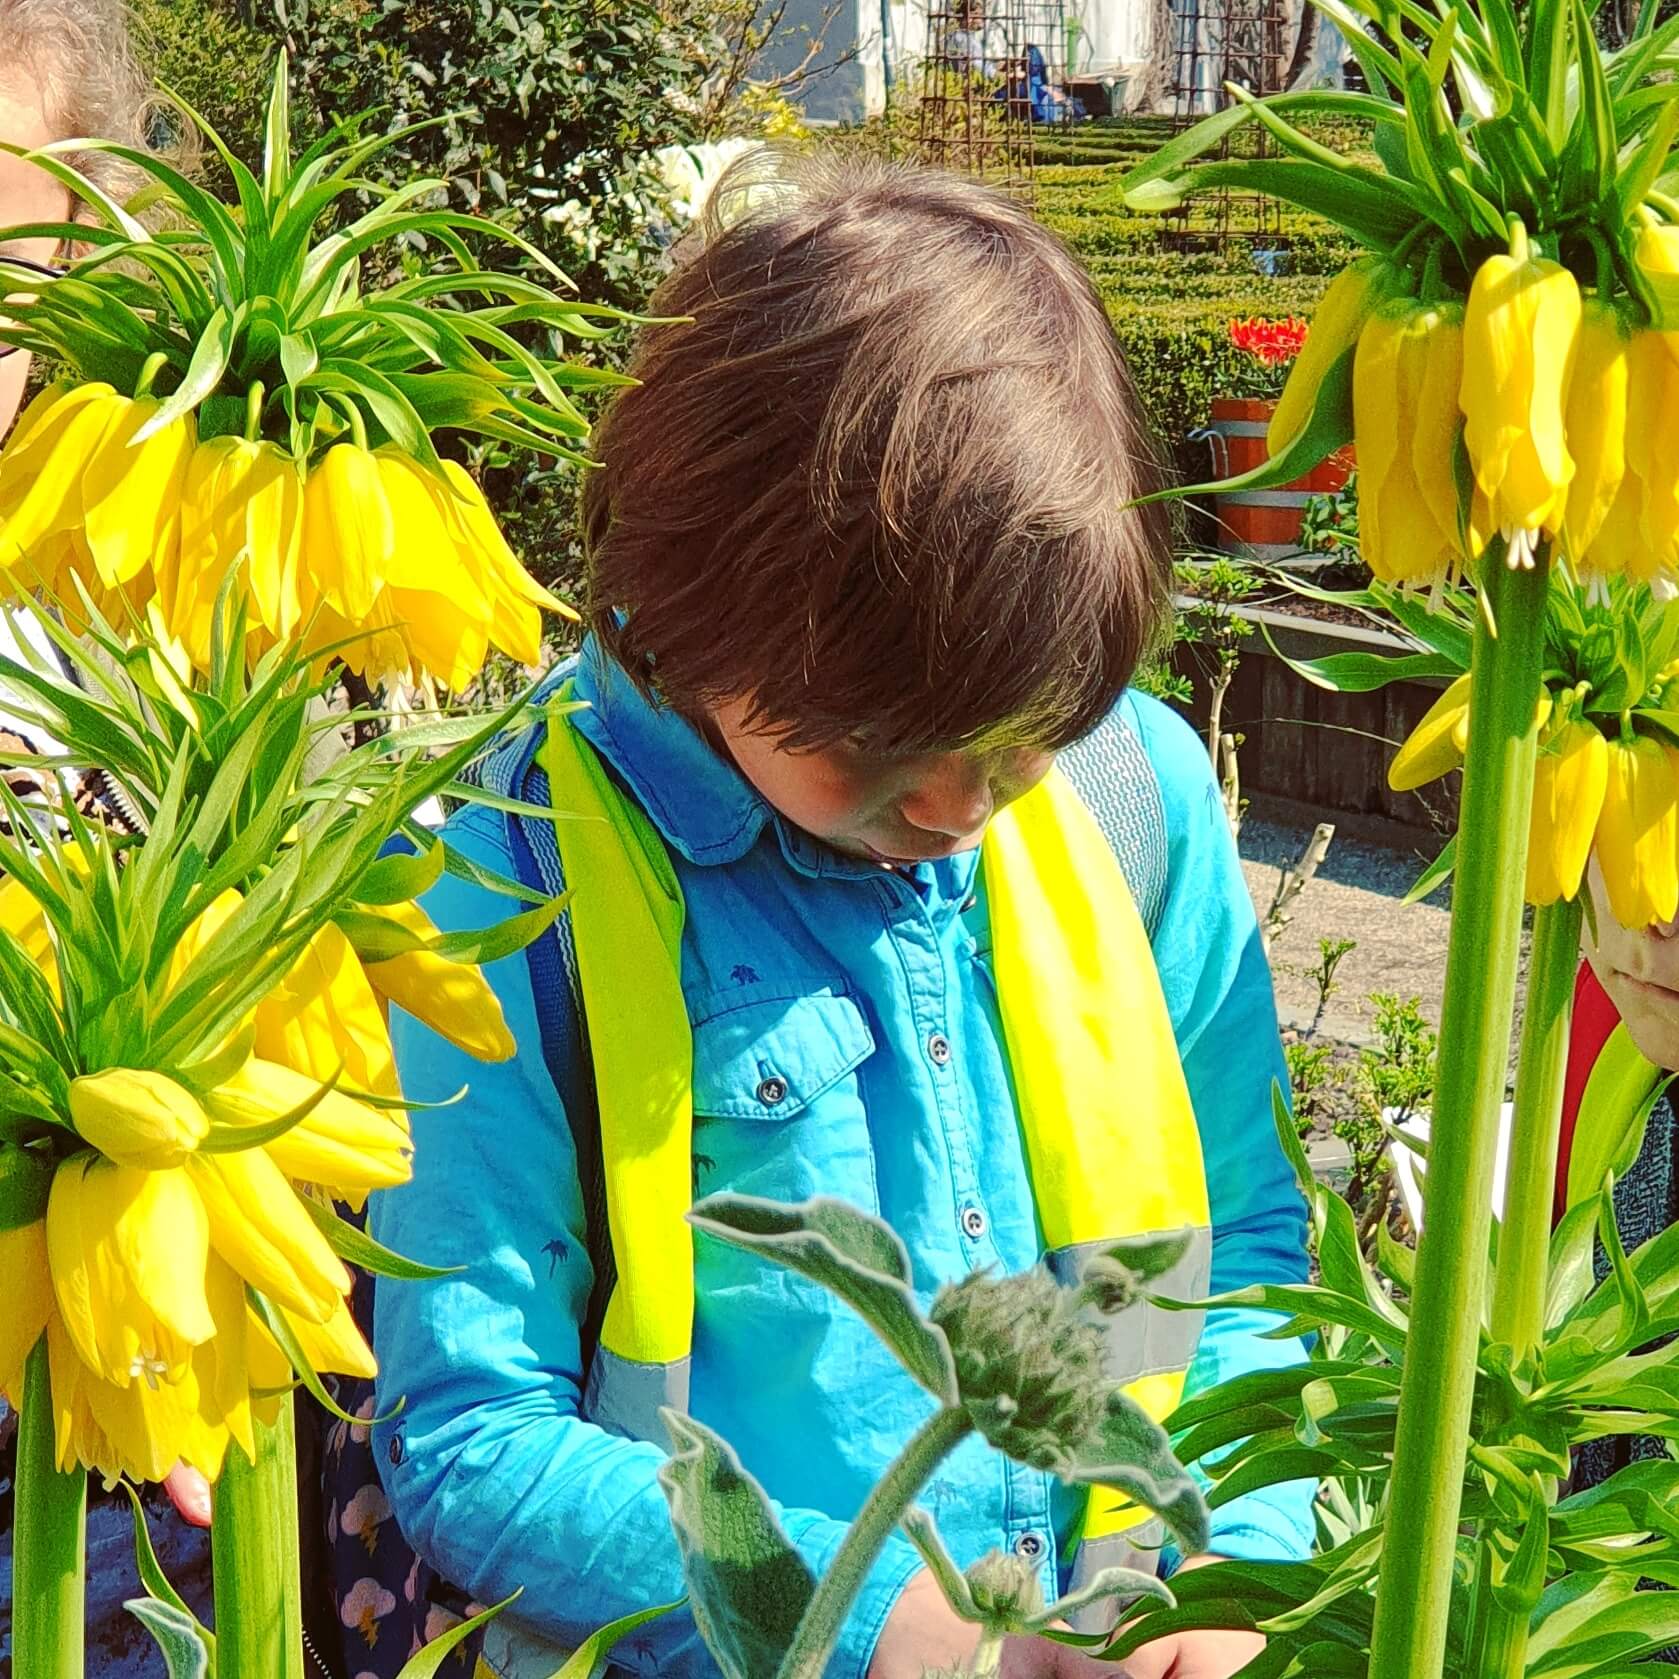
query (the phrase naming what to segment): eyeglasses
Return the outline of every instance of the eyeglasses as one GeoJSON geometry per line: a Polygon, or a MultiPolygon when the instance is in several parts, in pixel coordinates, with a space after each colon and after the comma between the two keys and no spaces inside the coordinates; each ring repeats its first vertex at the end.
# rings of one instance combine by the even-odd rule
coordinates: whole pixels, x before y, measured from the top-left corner
{"type": "MultiPolygon", "coordinates": [[[[61,278],[69,271],[63,265],[55,263],[41,263],[22,257],[0,255],[0,267],[22,269],[49,279],[61,278]]],[[[23,347],[16,344],[0,343],[0,360],[18,351],[23,347]]]]}

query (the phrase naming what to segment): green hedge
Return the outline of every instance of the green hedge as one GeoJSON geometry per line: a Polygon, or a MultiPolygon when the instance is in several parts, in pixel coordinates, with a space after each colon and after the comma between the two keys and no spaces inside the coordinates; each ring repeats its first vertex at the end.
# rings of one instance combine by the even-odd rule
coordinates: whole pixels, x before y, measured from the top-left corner
{"type": "MultiPolygon", "coordinates": [[[[1274,235],[1215,243],[1215,206],[1193,204],[1185,217],[1140,216],[1126,210],[1118,197],[1123,175],[1172,133],[1170,123],[1146,119],[1124,119],[1037,138],[1036,205],[1037,215],[1070,245],[1089,270],[1114,323],[1150,417],[1185,477],[1206,477],[1210,460],[1204,442],[1190,442],[1190,434],[1206,424],[1215,395],[1260,393],[1280,387],[1281,375],[1264,373],[1228,339],[1229,320],[1249,316],[1309,316],[1332,276],[1356,253],[1347,240],[1323,220],[1284,208],[1274,235]],[[1261,273],[1254,256],[1255,247],[1281,247],[1289,272],[1274,278],[1261,273]]],[[[1365,152],[1369,137],[1350,125],[1316,134],[1316,138],[1351,156],[1365,152]]],[[[1252,211],[1233,206],[1232,226],[1253,225],[1252,211]]],[[[1252,143],[1246,135],[1238,137],[1238,150],[1252,143]]]]}

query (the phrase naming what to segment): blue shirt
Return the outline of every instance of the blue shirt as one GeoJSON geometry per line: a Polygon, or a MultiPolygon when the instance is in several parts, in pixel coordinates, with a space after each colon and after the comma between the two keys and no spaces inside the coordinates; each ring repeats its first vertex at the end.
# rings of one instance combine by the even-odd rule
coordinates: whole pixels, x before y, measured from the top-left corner
{"type": "MultiPolygon", "coordinates": [[[[1001,1032],[974,852],[896,873],[838,855],[784,820],[677,715],[649,703],[610,660],[586,655],[577,671],[578,727],[652,818],[669,847],[686,902],[681,979],[693,1027],[696,1187],[792,1200],[838,1195],[884,1217],[906,1242],[921,1298],[977,1267],[1024,1270],[1042,1253],[1001,1032]]],[[[402,1416],[380,1428],[375,1451],[403,1532],[448,1577],[485,1602],[525,1587],[518,1614],[567,1645],[618,1616],[683,1595],[682,1571],[657,1476],[660,1448],[609,1434],[578,1415],[585,1368],[579,1333],[593,1279],[571,1129],[544,1059],[528,960],[516,954],[488,969],[520,1051],[505,1065],[480,1065],[395,1010],[392,1025],[405,1090],[417,1101],[465,1100],[415,1116],[415,1179],[373,1199],[376,1238],[425,1263],[463,1267],[442,1281],[378,1283],[375,1318],[380,1414],[404,1398],[402,1416]]],[[[1284,1075],[1268,966],[1204,750],[1188,726],[1155,701],[1126,696],[1123,717],[1144,741],[1159,785],[1170,856],[1153,948],[1201,1130],[1213,1217],[1213,1288],[1305,1278],[1304,1209],[1271,1127],[1270,1089],[1284,1075]]],[[[703,1238],[695,1243],[696,1308],[689,1408],[728,1440],[768,1492],[792,1542],[819,1576],[870,1488],[934,1403],[846,1306],[805,1279],[703,1238]]],[[[992,1548],[1036,1549],[1052,1597],[1081,1500],[1044,1473],[1010,1462],[974,1436],[948,1460],[920,1497],[962,1566],[992,1548]]],[[[1214,1550],[1239,1557],[1302,1557],[1312,1540],[1308,1485],[1238,1498],[1214,1514],[1214,1550]]],[[[1261,1339],[1274,1320],[1248,1311],[1210,1313],[1191,1387],[1304,1357],[1299,1342],[1261,1339]]],[[[863,1679],[884,1620],[919,1561],[908,1541],[891,1539],[850,1619],[830,1674],[863,1679]]],[[[649,1671],[675,1676],[716,1672],[686,1614],[650,1624],[637,1652],[649,1671]]],[[[474,805],[448,823],[448,842],[486,868],[516,878],[505,813],[474,805]]],[[[444,930],[486,926],[510,912],[507,897],[450,874],[427,896],[427,910],[444,930]]]]}

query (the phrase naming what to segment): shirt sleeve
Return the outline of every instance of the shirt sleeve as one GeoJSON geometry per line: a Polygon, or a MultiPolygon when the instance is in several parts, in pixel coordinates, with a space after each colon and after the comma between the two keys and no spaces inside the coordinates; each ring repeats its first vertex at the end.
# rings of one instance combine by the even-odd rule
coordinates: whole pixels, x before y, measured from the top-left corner
{"type": "MultiPolygon", "coordinates": [[[[584,1368],[580,1331],[593,1279],[570,1125],[544,1061],[527,959],[522,951],[486,968],[519,1049],[505,1064],[479,1064],[397,1009],[390,1022],[405,1093],[414,1101],[447,1104],[414,1111],[413,1181],[371,1198],[371,1228],[378,1241],[424,1264],[459,1269],[429,1282],[378,1280],[375,1296],[378,1416],[401,1412],[375,1428],[376,1456],[397,1521],[409,1542],[456,1585],[487,1604],[524,1588],[515,1614],[545,1636],[569,1647],[611,1619],[683,1597],[686,1587],[664,1495],[656,1479],[665,1450],[608,1433],[579,1414],[584,1368]]],[[[863,1679],[883,1623],[919,1560],[906,1540],[891,1540],[847,1624],[829,1673],[863,1679]]],[[[681,1679],[718,1672],[686,1612],[658,1618],[636,1635],[649,1669],[681,1679]]],[[[444,931],[487,927],[515,907],[488,888],[446,874],[425,900],[426,910],[444,931]]],[[[479,807],[454,820],[444,836],[457,849],[506,877],[515,874],[500,816],[479,807]]],[[[818,1512],[777,1508],[784,1530],[816,1577],[826,1570],[847,1526],[818,1512]]]]}
{"type": "MultiPolygon", "coordinates": [[[[1213,1221],[1212,1290],[1216,1295],[1257,1283],[1295,1283],[1307,1279],[1306,1207],[1274,1130],[1272,1084],[1288,1091],[1270,971],[1235,845],[1203,744],[1183,719],[1158,702],[1135,694],[1125,702],[1159,780],[1168,839],[1168,888],[1153,948],[1200,1132],[1213,1221]]],[[[1300,1481],[1247,1494],[1213,1513],[1212,1551],[1243,1560],[1294,1560],[1309,1555],[1314,1535],[1313,1482],[1300,1481]]],[[[1299,1364],[1307,1355],[1300,1339],[1267,1340],[1277,1315],[1240,1307],[1210,1311],[1186,1389],[1193,1394],[1248,1371],[1299,1364]]]]}

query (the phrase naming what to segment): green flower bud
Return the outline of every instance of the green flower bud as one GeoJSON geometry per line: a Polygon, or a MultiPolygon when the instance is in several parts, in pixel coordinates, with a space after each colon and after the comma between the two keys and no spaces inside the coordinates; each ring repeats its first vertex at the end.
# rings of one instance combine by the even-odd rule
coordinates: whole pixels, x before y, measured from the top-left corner
{"type": "Polygon", "coordinates": [[[976,1606],[988,1628],[1009,1633],[1024,1633],[1043,1611],[1044,1602],[1038,1570],[1016,1555],[993,1550],[981,1558],[967,1571],[966,1579],[976,1606]]]}
{"type": "Polygon", "coordinates": [[[959,1397],[980,1433],[1007,1456],[1036,1468],[1058,1471],[1094,1431],[1103,1413],[1102,1339],[1100,1330],[1082,1314],[1080,1295],[1060,1287],[1046,1271],[1041,1269],[998,1280],[980,1272],[942,1290],[931,1307],[931,1320],[945,1332],[956,1365],[959,1397]]]}

